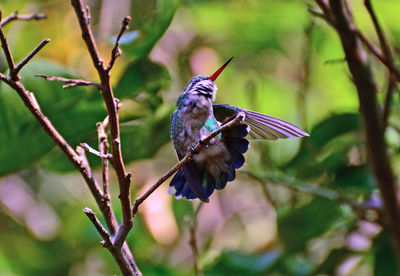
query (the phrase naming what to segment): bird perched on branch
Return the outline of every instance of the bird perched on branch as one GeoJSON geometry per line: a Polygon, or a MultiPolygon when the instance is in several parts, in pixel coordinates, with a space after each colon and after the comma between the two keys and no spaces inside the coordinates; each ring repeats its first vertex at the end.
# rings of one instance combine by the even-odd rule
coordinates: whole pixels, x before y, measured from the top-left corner
{"type": "Polygon", "coordinates": [[[177,108],[173,114],[171,125],[171,139],[180,161],[199,142],[220,127],[221,123],[241,112],[244,117],[243,124],[231,127],[214,138],[198,152],[194,154],[193,158],[178,171],[170,183],[168,192],[178,198],[186,197],[188,199],[198,198],[202,201],[206,202],[215,189],[220,190],[224,188],[228,182],[233,181],[236,175],[235,170],[243,166],[245,159],[243,155],[249,147],[249,143],[246,138],[262,140],[274,140],[284,138],[296,138],[310,135],[295,126],[282,120],[256,112],[225,104],[214,104],[217,88],[215,84],[216,79],[233,58],[231,58],[211,76],[201,74],[192,78],[179,96],[176,104],[177,108]]]}

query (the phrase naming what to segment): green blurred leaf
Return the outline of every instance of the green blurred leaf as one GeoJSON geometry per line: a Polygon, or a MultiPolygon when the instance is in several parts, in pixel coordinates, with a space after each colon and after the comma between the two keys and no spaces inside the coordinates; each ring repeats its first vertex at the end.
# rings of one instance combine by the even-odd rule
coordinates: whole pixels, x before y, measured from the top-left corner
{"type": "Polygon", "coordinates": [[[399,264],[397,261],[396,251],[394,243],[391,236],[384,230],[374,241],[373,252],[374,250],[375,259],[374,276],[400,275],[400,269],[399,264]]]}
{"type": "Polygon", "coordinates": [[[216,263],[211,267],[207,269],[207,275],[211,276],[214,275],[260,275],[260,273],[268,271],[279,259],[282,255],[282,251],[279,249],[275,249],[264,253],[258,254],[246,254],[235,252],[226,252],[222,253],[216,263]]]}
{"type": "Polygon", "coordinates": [[[316,198],[306,205],[288,212],[285,214],[278,217],[278,222],[279,236],[284,246],[285,252],[292,254],[305,250],[308,241],[321,235],[327,231],[335,222],[340,216],[340,206],[338,203],[328,200],[320,198],[316,198]]]}
{"type": "Polygon", "coordinates": [[[131,0],[131,6],[133,7],[131,13],[133,23],[132,24],[132,28],[138,31],[138,36],[132,43],[123,45],[123,47],[127,53],[136,57],[146,57],[150,52],[156,43],[168,28],[179,5],[181,4],[182,0],[131,0]]]}
{"type": "Polygon", "coordinates": [[[135,122],[130,126],[125,126],[121,128],[121,137],[124,160],[128,162],[139,159],[152,157],[160,147],[170,140],[169,134],[170,120],[171,114],[170,110],[160,108],[156,114],[146,119],[145,121],[136,123],[135,122]]]}
{"type": "Polygon", "coordinates": [[[334,182],[335,187],[340,189],[348,196],[352,195],[357,196],[370,194],[376,187],[376,182],[374,177],[366,164],[361,166],[353,166],[340,168],[336,173],[335,184],[334,182]]]}
{"type": "MultiPolygon", "coordinates": [[[[89,137],[95,137],[95,123],[103,119],[106,114],[99,93],[80,87],[73,88],[69,91],[64,90],[61,83],[46,81],[32,76],[38,73],[72,78],[70,73],[60,65],[44,60],[31,62],[23,71],[23,82],[27,90],[34,92],[43,112],[51,121],[68,142],[73,146],[85,141],[89,137]]],[[[52,150],[55,146],[54,142],[50,139],[25,106],[15,91],[1,83],[0,104],[0,126],[2,130],[0,134],[0,143],[8,146],[0,148],[0,175],[17,171],[28,166],[52,150]]],[[[57,165],[51,161],[47,163],[57,165]]],[[[63,157],[67,162],[67,158],[63,157]]]]}
{"type": "Polygon", "coordinates": [[[359,114],[347,113],[343,114],[334,115],[324,120],[313,128],[309,137],[303,140],[298,154],[288,163],[284,165],[284,168],[293,171],[297,177],[305,179],[315,177],[327,172],[333,172],[340,167],[348,159],[347,154],[351,147],[360,143],[360,137],[354,133],[360,130],[359,114]]]}
{"type": "Polygon", "coordinates": [[[166,68],[160,64],[152,62],[149,58],[140,58],[129,64],[118,83],[116,90],[116,95],[121,98],[128,97],[132,98],[136,97],[139,93],[144,92],[148,95],[150,103],[154,106],[158,106],[161,102],[161,100],[157,94],[161,89],[168,89],[170,81],[170,76],[166,68]]]}

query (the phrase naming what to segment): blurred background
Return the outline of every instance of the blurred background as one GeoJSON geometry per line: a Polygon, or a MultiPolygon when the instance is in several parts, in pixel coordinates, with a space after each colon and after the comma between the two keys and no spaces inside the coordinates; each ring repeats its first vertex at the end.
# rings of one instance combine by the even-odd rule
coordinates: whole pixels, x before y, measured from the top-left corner
{"type": "MultiPolygon", "coordinates": [[[[217,190],[194,218],[199,201],[178,200],[167,194],[167,182],[141,205],[128,241],[138,266],[145,275],[194,275],[192,250],[189,245],[191,224],[197,219],[196,238],[199,254],[197,262],[206,275],[395,275],[399,272],[389,234],[380,227],[380,199],[374,178],[366,162],[357,98],[338,37],[326,23],[310,14],[307,9],[317,9],[312,1],[284,0],[94,0],[85,2],[91,7],[91,23],[103,58],[108,61],[113,42],[124,16],[131,15],[130,31],[122,38],[122,54],[112,72],[114,92],[122,102],[121,113],[122,148],[124,159],[133,175],[132,197],[139,195],[177,162],[169,137],[170,119],[177,97],[192,76],[200,73],[211,74],[233,55],[234,60],[218,79],[217,102],[231,104],[284,119],[305,129],[312,136],[302,139],[252,143],[246,155],[247,163],[238,173],[238,178],[221,192],[217,190]]],[[[120,273],[111,256],[100,244],[101,238],[82,211],[87,206],[100,213],[82,178],[34,120],[14,91],[0,83],[0,275],[113,275],[120,273]]],[[[98,81],[83,41],[75,15],[68,0],[0,0],[3,18],[17,10],[21,13],[46,13],[46,20],[10,23],[5,29],[15,60],[21,60],[46,37],[52,40],[22,72],[24,85],[35,94],[44,112],[73,147],[83,142],[97,148],[96,123],[107,115],[99,93],[96,89],[77,87],[63,91],[62,84],[35,78],[33,74],[44,74],[98,81]]],[[[400,27],[396,11],[400,11],[400,1],[385,0],[372,2],[390,40],[395,46],[400,44],[400,27]]],[[[399,98],[396,93],[386,136],[395,173],[399,173],[400,127],[399,98]]],[[[370,20],[361,0],[350,1],[358,27],[377,45],[377,40],[370,20]]],[[[385,91],[387,76],[383,66],[371,58],[379,90],[385,91]]],[[[121,220],[116,177],[111,173],[112,205],[121,220]]],[[[97,168],[96,175],[101,180],[100,159],[88,154],[91,165],[97,168]]],[[[0,71],[7,71],[4,56],[0,54],[0,71]]]]}

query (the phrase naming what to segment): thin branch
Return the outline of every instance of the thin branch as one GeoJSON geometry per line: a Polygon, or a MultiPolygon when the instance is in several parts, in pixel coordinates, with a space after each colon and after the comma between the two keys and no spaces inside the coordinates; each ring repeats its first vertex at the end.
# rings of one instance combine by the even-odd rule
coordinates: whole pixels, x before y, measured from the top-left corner
{"type": "Polygon", "coordinates": [[[377,87],[366,53],[361,45],[360,37],[357,33],[353,17],[350,10],[349,3],[344,0],[330,0],[329,12],[333,14],[334,21],[333,25],[339,35],[346,57],[349,69],[352,75],[354,83],[357,89],[360,106],[360,111],[365,131],[366,146],[368,154],[382,197],[384,203],[385,215],[392,232],[399,257],[400,255],[400,210],[396,196],[397,194],[395,180],[393,173],[384,138],[383,125],[378,109],[377,92],[377,87]]]}
{"type": "MultiPolygon", "coordinates": [[[[101,122],[97,123],[98,140],[99,148],[99,152],[105,155],[108,154],[109,146],[107,139],[107,135],[105,131],[106,126],[107,128],[108,122],[108,116],[101,122]]],[[[102,158],[102,175],[103,189],[104,199],[108,201],[110,201],[109,188],[109,184],[108,165],[108,161],[106,158],[102,158]]]]}
{"type": "Polygon", "coordinates": [[[126,30],[128,30],[129,23],[131,19],[131,17],[130,16],[126,16],[123,20],[122,22],[120,31],[116,39],[116,41],[111,54],[111,59],[108,66],[106,70],[109,71],[111,70],[117,58],[121,55],[121,51],[119,47],[120,43],[120,40],[123,34],[126,30]]]}
{"type": "Polygon", "coordinates": [[[126,266],[126,263],[129,263],[129,260],[123,254],[122,255],[120,250],[118,250],[112,246],[112,243],[110,235],[95,215],[93,211],[89,208],[85,207],[84,210],[85,213],[91,221],[103,239],[102,245],[108,249],[114,257],[124,276],[125,275],[139,275],[139,274],[135,272],[131,266],[126,266]]]}
{"type": "MultiPolygon", "coordinates": [[[[9,46],[6,37],[1,26],[0,27],[0,39],[1,45],[3,49],[4,54],[6,58],[10,73],[10,75],[13,71],[14,73],[15,65],[9,46]]],[[[17,79],[13,79],[11,80],[15,80],[17,79]]]]}
{"type": "Polygon", "coordinates": [[[103,246],[107,248],[111,248],[112,247],[112,243],[110,235],[108,232],[101,223],[90,208],[87,207],[83,209],[85,213],[91,221],[99,233],[102,237],[104,241],[103,246]]]}
{"type": "MultiPolygon", "coordinates": [[[[118,228],[118,224],[110,205],[104,199],[101,190],[92,174],[89,163],[87,161],[83,147],[77,147],[77,152],[69,145],[52,124],[48,118],[43,114],[35,98],[33,93],[27,90],[20,81],[16,73],[15,78],[8,77],[4,74],[0,74],[0,79],[6,83],[16,91],[26,106],[46,132],[56,144],[65,154],[70,160],[75,167],[79,170],[95,199],[97,204],[104,215],[110,233],[115,233],[118,228]]],[[[117,248],[112,246],[109,250],[118,264],[123,275],[141,275],[141,274],[134,261],[129,248],[125,242],[122,247],[117,248]]],[[[108,92],[115,112],[109,110],[110,105],[108,102],[108,110],[114,120],[110,125],[115,128],[118,128],[118,117],[116,114],[117,104],[112,95],[109,74],[104,74],[102,80],[102,93],[108,92]]],[[[11,74],[15,69],[14,62],[3,31],[0,25],[0,40],[7,60],[11,74]]],[[[126,186],[121,189],[121,194],[124,193],[124,199],[128,204],[128,211],[124,212],[131,216],[129,192],[129,185],[124,184],[130,183],[130,175],[127,174],[126,180],[122,183],[126,186]]],[[[119,129],[117,137],[114,129],[114,136],[119,138],[119,129]]]]}
{"type": "Polygon", "coordinates": [[[47,16],[44,14],[38,14],[20,15],[19,16],[18,11],[15,11],[14,13],[7,17],[3,20],[1,20],[1,27],[3,27],[9,23],[15,20],[26,21],[31,20],[35,20],[46,19],[47,16]]]}
{"type": "Polygon", "coordinates": [[[189,243],[190,246],[193,254],[193,265],[195,273],[196,276],[204,275],[203,274],[203,273],[199,266],[199,255],[197,242],[196,235],[197,225],[197,221],[198,215],[202,206],[203,206],[203,202],[200,202],[197,206],[195,210],[195,212],[191,221],[189,221],[189,232],[190,236],[189,243]]]}
{"type": "Polygon", "coordinates": [[[75,11],[80,27],[82,33],[82,37],[90,54],[93,64],[97,71],[101,82],[101,90],[104,102],[105,102],[109,116],[109,124],[111,140],[112,163],[118,178],[120,193],[119,197],[121,204],[123,217],[123,221],[118,232],[126,233],[125,237],[133,225],[133,219],[131,211],[131,198],[130,194],[131,174],[126,172],[125,166],[122,157],[120,135],[118,108],[118,104],[114,96],[110,81],[110,72],[104,67],[104,63],[100,56],[94,39],[85,8],[83,5],[82,0],[71,0],[71,3],[75,11]]]}
{"type": "Polygon", "coordinates": [[[380,25],[371,3],[370,0],[365,0],[364,3],[367,10],[372,20],[381,46],[382,51],[387,60],[392,60],[392,54],[388,43],[384,35],[384,33],[380,25]]]}
{"type": "Polygon", "coordinates": [[[86,150],[87,151],[103,159],[111,159],[112,157],[112,155],[108,153],[105,153],[105,154],[98,151],[89,146],[87,143],[80,143],[80,146],[86,150]]]}
{"type": "Polygon", "coordinates": [[[16,66],[14,71],[12,72],[14,76],[17,76],[19,72],[23,67],[24,66],[40,51],[46,44],[50,42],[50,39],[44,39],[29,55],[16,66]]]}
{"type": "Polygon", "coordinates": [[[60,77],[51,76],[40,74],[35,74],[35,77],[40,77],[46,79],[44,80],[53,81],[58,81],[66,83],[68,83],[68,85],[63,85],[64,90],[65,89],[70,88],[76,86],[93,86],[98,88],[99,90],[101,87],[102,86],[98,83],[91,82],[79,79],[71,79],[60,77]]]}
{"type": "Polygon", "coordinates": [[[387,92],[386,90],[386,95],[383,109],[382,118],[383,126],[383,130],[385,130],[388,124],[388,119],[389,117],[391,104],[393,95],[395,92],[397,88],[396,85],[396,81],[392,75],[390,74],[389,73],[387,92]]]}
{"type": "Polygon", "coordinates": [[[178,170],[191,160],[194,154],[193,152],[198,152],[206,145],[210,142],[210,140],[222,132],[232,127],[243,123],[244,115],[239,112],[232,120],[223,125],[219,128],[208,135],[205,139],[200,142],[194,147],[193,146],[193,151],[188,152],[180,161],[160,178],[145,192],[141,195],[135,200],[132,208],[132,212],[133,216],[136,214],[141,203],[145,200],[158,188],[171,176],[178,170]]]}

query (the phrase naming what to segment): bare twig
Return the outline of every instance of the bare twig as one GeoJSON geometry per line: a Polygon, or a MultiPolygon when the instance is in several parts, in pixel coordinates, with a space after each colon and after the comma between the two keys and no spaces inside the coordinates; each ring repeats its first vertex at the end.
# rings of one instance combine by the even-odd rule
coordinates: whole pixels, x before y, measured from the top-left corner
{"type": "Polygon", "coordinates": [[[13,75],[16,76],[17,76],[19,72],[34,56],[35,55],[48,43],[50,42],[50,39],[44,39],[29,55],[16,66],[14,72],[13,70],[13,75]]]}
{"type": "Polygon", "coordinates": [[[63,85],[64,90],[65,89],[76,86],[94,86],[98,88],[101,88],[101,85],[98,83],[91,82],[83,80],[77,79],[71,79],[60,77],[51,76],[39,74],[36,74],[35,77],[40,77],[46,79],[44,80],[53,81],[58,81],[66,83],[68,83],[68,85],[63,85]]]}
{"type": "Polygon", "coordinates": [[[130,16],[126,16],[123,20],[122,22],[120,31],[116,39],[115,45],[114,46],[112,50],[111,57],[109,64],[107,68],[107,71],[110,71],[112,68],[117,58],[121,55],[121,51],[119,47],[120,40],[123,34],[126,30],[128,30],[129,23],[131,19],[131,17],[130,16]]]}
{"type": "Polygon", "coordinates": [[[391,60],[392,56],[390,48],[384,35],[384,33],[382,29],[376,16],[371,3],[370,0],[365,0],[364,3],[371,18],[373,22],[381,47],[383,53],[386,58],[386,59],[391,60]]]}
{"type": "Polygon", "coordinates": [[[210,142],[210,140],[225,130],[237,125],[242,124],[244,118],[243,114],[240,113],[230,121],[223,125],[219,128],[211,133],[203,140],[194,147],[193,146],[193,151],[189,152],[173,167],[160,178],[145,192],[141,195],[135,200],[132,208],[132,212],[133,216],[137,213],[139,205],[146,199],[171,176],[188,162],[190,161],[193,156],[194,152],[198,152],[206,145],[210,142]]]}
{"type": "Polygon", "coordinates": [[[388,121],[390,112],[390,108],[393,95],[397,88],[396,85],[396,81],[392,75],[390,74],[389,73],[388,81],[388,85],[383,109],[382,118],[383,129],[385,130],[388,124],[388,121]]]}
{"type": "Polygon", "coordinates": [[[95,215],[93,211],[89,208],[85,207],[84,210],[85,213],[91,221],[103,239],[102,244],[105,247],[110,251],[120,268],[123,275],[137,275],[137,273],[133,270],[131,266],[126,266],[125,264],[130,262],[122,253],[121,255],[121,251],[113,247],[110,235],[95,215]]]}
{"type": "Polygon", "coordinates": [[[112,247],[112,243],[110,235],[108,232],[101,223],[90,208],[87,207],[83,209],[85,213],[91,221],[99,233],[102,237],[104,241],[103,246],[110,248],[112,247]]]}
{"type": "Polygon", "coordinates": [[[118,231],[120,234],[119,236],[125,239],[133,225],[133,219],[131,211],[131,201],[130,192],[131,174],[126,172],[122,156],[121,148],[119,124],[118,104],[114,96],[110,81],[110,72],[104,67],[104,63],[100,56],[90,27],[88,18],[83,5],[82,0],[71,0],[71,3],[75,11],[80,27],[82,33],[82,37],[90,54],[93,64],[97,71],[101,82],[101,90],[104,102],[105,102],[109,116],[109,124],[111,139],[112,163],[118,178],[120,193],[119,198],[121,202],[123,218],[123,222],[120,226],[118,231]]]}
{"type": "MultiPolygon", "coordinates": [[[[101,122],[97,123],[98,140],[99,148],[99,152],[103,154],[107,154],[109,149],[109,145],[107,139],[107,135],[105,131],[106,126],[107,128],[108,122],[108,116],[101,122]]],[[[110,200],[109,191],[109,186],[108,165],[108,161],[106,158],[102,158],[102,175],[103,189],[104,199],[109,201],[110,200]]]]}
{"type": "MultiPolygon", "coordinates": [[[[386,61],[390,63],[388,82],[388,86],[386,95],[385,99],[384,108],[382,116],[383,126],[383,132],[386,128],[388,119],[390,112],[390,107],[393,93],[396,89],[396,77],[393,75],[399,72],[392,55],[391,49],[382,29],[375,13],[373,9],[372,4],[370,0],[365,0],[364,3],[367,10],[373,22],[380,44],[382,51],[386,61]]],[[[397,81],[400,81],[400,73],[397,76],[397,81]]]]}
{"type": "MultiPolygon", "coordinates": [[[[392,232],[398,253],[400,253],[400,212],[396,197],[395,181],[392,170],[390,161],[387,154],[382,122],[378,109],[377,94],[377,89],[373,74],[369,64],[367,60],[367,56],[361,44],[360,37],[357,32],[348,2],[344,0],[331,0],[327,11],[323,10],[333,15],[333,25],[339,35],[345,53],[348,66],[353,78],[354,83],[357,89],[360,106],[360,112],[364,123],[366,144],[367,150],[374,174],[376,178],[383,199],[386,218],[392,232]]],[[[316,0],[318,4],[321,1],[316,0]]]]}
{"type": "MultiPolygon", "coordinates": [[[[0,73],[0,79],[6,83],[17,92],[21,99],[46,132],[80,172],[88,186],[105,218],[108,227],[111,234],[116,233],[118,229],[118,224],[114,214],[108,201],[103,199],[103,194],[92,174],[89,163],[87,161],[83,148],[78,147],[76,152],[58,132],[47,117],[42,112],[38,103],[35,98],[33,93],[27,90],[20,81],[18,73],[15,74],[15,65],[4,33],[0,25],[0,41],[10,69],[10,77],[0,73]]],[[[141,275],[134,261],[131,253],[126,243],[119,247],[111,246],[109,250],[119,266],[121,271],[125,275],[141,275]]],[[[111,117],[114,121],[110,123],[112,136],[119,142],[119,133],[117,109],[117,102],[113,97],[108,73],[104,73],[101,78],[102,82],[102,86],[94,85],[101,88],[105,98],[108,94],[108,110],[110,107],[110,101],[114,110],[109,111],[111,117]]],[[[131,217],[129,190],[130,175],[126,173],[126,177],[122,183],[121,196],[123,193],[123,201],[128,209],[127,214],[131,217]]],[[[120,162],[116,161],[116,169],[118,176],[125,172],[123,165],[121,170],[120,162]]],[[[41,49],[37,49],[28,55],[28,60],[22,62],[20,68],[21,68],[41,49]]],[[[118,151],[118,160],[122,161],[119,145],[113,149],[118,151]]]]}
{"type": "MultiPolygon", "coordinates": [[[[1,45],[3,49],[4,54],[6,58],[10,73],[11,76],[11,72],[14,72],[15,66],[15,64],[10,50],[8,44],[6,37],[3,31],[1,25],[0,28],[0,37],[1,45]]],[[[16,79],[11,79],[14,80],[16,79]]]]}
{"type": "Polygon", "coordinates": [[[89,146],[87,143],[80,143],[80,146],[89,152],[103,159],[111,159],[112,157],[112,155],[108,153],[105,153],[105,154],[98,151],[89,146]]]}
{"type": "Polygon", "coordinates": [[[25,21],[30,20],[36,20],[45,19],[47,16],[44,14],[38,14],[20,15],[19,16],[18,11],[15,11],[14,13],[7,17],[3,20],[1,20],[1,27],[3,27],[9,23],[15,20],[21,20],[25,21]]]}
{"type": "Polygon", "coordinates": [[[195,210],[195,212],[191,221],[189,221],[189,233],[190,235],[189,244],[191,248],[193,255],[193,266],[195,273],[196,276],[198,276],[203,275],[202,271],[199,266],[199,255],[197,242],[196,235],[197,225],[197,221],[198,215],[202,206],[203,206],[203,202],[200,202],[197,206],[195,210]]]}

